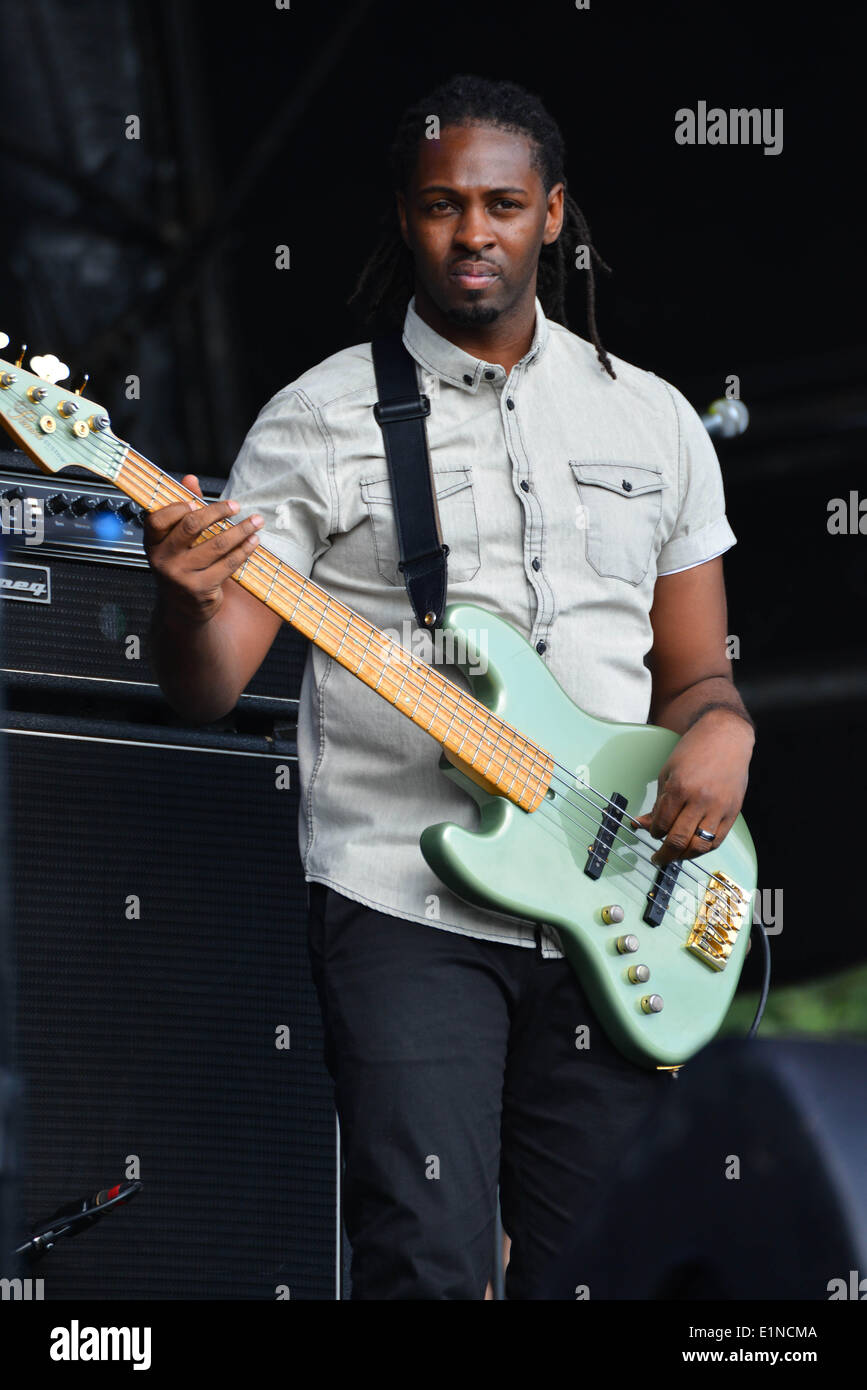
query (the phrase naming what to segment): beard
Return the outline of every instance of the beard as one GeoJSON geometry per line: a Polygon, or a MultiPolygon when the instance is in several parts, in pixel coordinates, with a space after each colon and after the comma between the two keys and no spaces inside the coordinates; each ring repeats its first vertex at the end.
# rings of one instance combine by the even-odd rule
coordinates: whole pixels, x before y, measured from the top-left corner
{"type": "Polygon", "coordinates": [[[483,326],[494,322],[502,311],[495,306],[478,303],[451,307],[445,307],[441,311],[449,322],[458,326],[483,326]]]}

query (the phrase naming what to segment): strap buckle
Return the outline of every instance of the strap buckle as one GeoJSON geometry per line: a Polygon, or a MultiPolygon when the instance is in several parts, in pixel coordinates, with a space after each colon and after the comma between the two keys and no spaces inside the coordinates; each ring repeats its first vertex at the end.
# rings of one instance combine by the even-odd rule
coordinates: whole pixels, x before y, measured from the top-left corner
{"type": "Polygon", "coordinates": [[[384,401],[377,401],[374,405],[374,415],[378,424],[389,424],[414,419],[420,419],[430,415],[430,401],[426,394],[421,394],[417,397],[399,397],[384,401]]]}
{"type": "Polygon", "coordinates": [[[439,558],[440,556],[447,557],[450,552],[450,548],[447,543],[443,543],[439,548],[424,555],[418,555],[408,559],[399,561],[397,566],[401,573],[404,573],[406,567],[412,565],[416,564],[423,560],[435,557],[439,558]]]}

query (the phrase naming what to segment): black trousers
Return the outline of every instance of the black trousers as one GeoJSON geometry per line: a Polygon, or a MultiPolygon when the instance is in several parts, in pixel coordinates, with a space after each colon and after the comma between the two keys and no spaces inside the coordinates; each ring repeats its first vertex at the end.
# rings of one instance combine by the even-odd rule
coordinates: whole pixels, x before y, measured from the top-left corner
{"type": "Polygon", "coordinates": [[[492,1268],[498,1182],[503,1225],[512,1242],[505,1286],[507,1299],[537,1299],[556,1258],[605,1183],[610,1182],[627,1145],[641,1141],[641,1128],[671,1083],[671,1073],[641,1070],[621,1056],[603,1034],[571,966],[565,960],[544,958],[540,949],[493,943],[377,912],[318,883],[310,883],[309,944],[313,975],[323,1015],[326,1065],[333,1079],[345,1158],[344,1221],[352,1249],[352,1299],[482,1299],[492,1268]]]}

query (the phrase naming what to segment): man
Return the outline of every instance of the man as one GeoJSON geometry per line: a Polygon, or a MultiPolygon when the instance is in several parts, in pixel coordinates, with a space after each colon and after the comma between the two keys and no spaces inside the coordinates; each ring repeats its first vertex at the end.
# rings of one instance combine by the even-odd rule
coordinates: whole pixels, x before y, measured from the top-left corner
{"type": "MultiPolygon", "coordinates": [[[[595,324],[592,271],[587,274],[591,345],[563,326],[563,284],[582,247],[600,265],[582,214],[566,193],[561,133],[539,100],[512,84],[455,77],[403,115],[392,150],[396,213],[360,280],[355,297],[377,329],[399,323],[433,407],[427,425],[444,539],[449,545],[449,595],[498,613],[522,632],[577,704],[606,719],[663,724],[682,736],[661,772],[656,806],[640,823],[661,843],[656,862],[695,856],[723,839],[742,805],[754,734],[731,678],[721,554],[733,543],[717,460],[699,418],[673,386],[604,352],[595,324]]],[[[345,1222],[353,1248],[353,1298],[482,1299],[490,1268],[497,1185],[511,1249],[506,1296],[536,1298],[549,1264],[671,1078],[626,1061],[605,1038],[553,929],[475,908],[457,898],[430,872],[417,846],[421,829],[437,820],[475,826],[476,807],[438,770],[438,745],[313,645],[303,681],[299,721],[300,847],[310,894],[310,946],[345,1152],[345,1222]],[[589,1027],[590,1047],[574,1046],[581,1027],[589,1027]]],[[[152,643],[162,689],[179,711],[204,722],[229,711],[263,660],[281,620],[227,578],[253,553],[260,536],[281,558],[376,625],[400,630],[412,613],[402,580],[369,343],[336,353],[266,404],[245,441],[220,501],[187,514],[178,503],[151,516],[145,540],[161,583],[152,643]],[[239,510],[256,513],[195,546],[202,529],[239,510]]]]}

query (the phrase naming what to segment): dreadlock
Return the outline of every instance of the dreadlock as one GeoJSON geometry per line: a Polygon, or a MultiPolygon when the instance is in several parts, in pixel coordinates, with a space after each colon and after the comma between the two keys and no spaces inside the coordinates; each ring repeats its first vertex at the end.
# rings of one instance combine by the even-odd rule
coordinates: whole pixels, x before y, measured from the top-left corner
{"type": "MultiPolygon", "coordinates": [[[[398,122],[388,157],[393,188],[405,192],[415,167],[419,146],[431,114],[437,115],[440,129],[458,125],[486,125],[523,134],[530,140],[533,166],[538,170],[546,191],[559,181],[564,183],[564,221],[558,241],[540,248],[537,278],[537,294],[546,316],[568,328],[565,306],[566,271],[574,262],[576,247],[587,246],[591,263],[587,266],[586,301],[589,332],[600,364],[614,380],[616,376],[595,324],[596,293],[593,263],[610,274],[610,269],[595,250],[584,214],[566,190],[564,141],[559,127],[537,96],[510,81],[496,82],[472,75],[455,75],[405,111],[398,122]]],[[[362,270],[348,304],[357,310],[368,327],[377,333],[401,328],[414,285],[413,257],[402,239],[394,202],[382,217],[378,242],[362,270]]]]}

